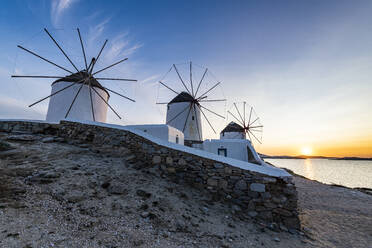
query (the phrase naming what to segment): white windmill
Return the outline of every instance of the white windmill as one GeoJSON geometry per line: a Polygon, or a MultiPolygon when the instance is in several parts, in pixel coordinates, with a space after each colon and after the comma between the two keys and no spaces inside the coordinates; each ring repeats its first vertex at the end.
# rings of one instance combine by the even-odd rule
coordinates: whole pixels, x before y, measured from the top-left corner
{"type": "Polygon", "coordinates": [[[167,104],[166,124],[171,126],[183,132],[186,145],[191,145],[194,143],[202,143],[203,139],[202,120],[203,116],[213,131],[215,133],[216,133],[205,112],[211,113],[219,117],[224,119],[224,116],[221,115],[202,105],[206,103],[226,101],[226,99],[209,99],[208,94],[218,86],[220,82],[215,83],[213,86],[202,92],[200,92],[202,83],[208,72],[208,69],[206,68],[197,85],[196,89],[194,88],[193,79],[193,66],[191,61],[188,68],[189,74],[189,87],[188,87],[175,64],[173,64],[167,74],[173,70],[176,74],[182,85],[180,90],[175,90],[165,83],[167,78],[158,82],[163,86],[174,93],[176,96],[171,100],[167,102],[161,102],[156,104],[167,104]]]}
{"type": "Polygon", "coordinates": [[[129,58],[125,58],[113,64],[93,72],[93,70],[108,40],[106,39],[96,58],[93,57],[89,65],[87,63],[85,51],[79,28],[77,30],[85,63],[85,67],[81,70],[78,69],[58,43],[46,29],[44,30],[74,68],[76,72],[67,69],[41,56],[30,50],[18,45],[18,47],[31,54],[69,73],[67,76],[54,76],[18,75],[11,75],[15,78],[33,78],[58,79],[52,83],[52,89],[50,95],[39,100],[28,106],[31,107],[49,98],[50,98],[46,120],[50,122],[57,122],[63,119],[69,118],[73,119],[106,122],[107,108],[108,106],[120,120],[121,118],[108,102],[110,97],[109,92],[110,92],[129,100],[135,103],[135,100],[131,99],[100,84],[97,80],[138,81],[133,79],[113,78],[106,78],[94,77],[99,73],[123,62],[129,58]]]}

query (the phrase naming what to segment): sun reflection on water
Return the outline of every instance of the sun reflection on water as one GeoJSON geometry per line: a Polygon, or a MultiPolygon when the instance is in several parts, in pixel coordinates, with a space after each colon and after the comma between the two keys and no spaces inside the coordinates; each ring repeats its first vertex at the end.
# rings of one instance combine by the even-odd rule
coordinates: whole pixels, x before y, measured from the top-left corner
{"type": "Polygon", "coordinates": [[[305,166],[305,177],[312,179],[314,179],[314,171],[313,166],[311,162],[311,159],[306,159],[304,160],[305,166]]]}

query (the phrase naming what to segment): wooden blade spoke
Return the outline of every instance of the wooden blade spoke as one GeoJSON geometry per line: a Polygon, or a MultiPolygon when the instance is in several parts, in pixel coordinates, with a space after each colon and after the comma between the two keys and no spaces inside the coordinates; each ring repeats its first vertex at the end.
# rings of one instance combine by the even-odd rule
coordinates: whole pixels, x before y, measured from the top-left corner
{"type": "Polygon", "coordinates": [[[264,125],[261,125],[257,126],[249,126],[249,128],[262,128],[263,126],[264,125]]]}
{"type": "Polygon", "coordinates": [[[211,100],[201,100],[198,102],[216,102],[227,101],[227,99],[215,99],[211,100]]]}
{"type": "Polygon", "coordinates": [[[28,106],[29,107],[31,107],[49,98],[50,97],[55,95],[61,92],[70,87],[71,87],[76,84],[79,83],[83,82],[85,79],[81,80],[77,82],[73,83],[72,84],[65,87],[55,92],[50,95],[39,100],[28,106]]]}
{"type": "Polygon", "coordinates": [[[259,117],[257,117],[253,122],[249,123],[249,126],[253,124],[258,120],[259,120],[259,117]]]}
{"type": "Polygon", "coordinates": [[[173,64],[173,68],[174,67],[177,74],[181,82],[189,94],[192,95],[186,85],[181,77],[177,68],[175,64],[173,64]]]}
{"type": "MultiPolygon", "coordinates": [[[[99,61],[98,60],[105,46],[108,41],[107,39],[106,39],[101,49],[100,50],[98,55],[96,59],[95,60],[95,61],[99,61]]],[[[93,70],[94,64],[92,65],[92,69],[91,72],[93,70]]]]}
{"type": "Polygon", "coordinates": [[[28,75],[11,75],[12,78],[47,78],[60,79],[65,77],[57,76],[44,76],[28,75]]]}
{"type": "Polygon", "coordinates": [[[61,66],[60,66],[49,60],[44,58],[37,54],[19,45],[16,47],[18,47],[24,50],[37,57],[53,65],[70,73],[73,74],[73,72],[61,66]]]}
{"type": "Polygon", "coordinates": [[[243,104],[243,108],[244,114],[243,113],[244,118],[243,121],[245,125],[246,122],[246,118],[245,120],[246,116],[246,103],[244,100],[243,104]]]}
{"type": "Polygon", "coordinates": [[[198,85],[197,89],[195,93],[195,98],[196,98],[198,91],[203,80],[208,70],[208,69],[207,67],[198,85]]]}
{"type": "Polygon", "coordinates": [[[120,120],[121,118],[120,116],[111,106],[99,93],[94,87],[91,87],[95,92],[106,104],[116,115],[120,120]]]}
{"type": "Polygon", "coordinates": [[[81,45],[84,58],[85,65],[86,69],[87,72],[88,70],[88,69],[86,57],[85,51],[83,43],[80,32],[79,28],[77,28],[77,30],[79,37],[81,45]]]}
{"type": "Polygon", "coordinates": [[[130,81],[137,82],[138,80],[133,79],[129,79],[115,78],[95,78],[98,80],[106,80],[121,81],[130,81]]]}
{"type": "Polygon", "coordinates": [[[249,130],[247,131],[252,134],[255,139],[261,144],[262,144],[260,140],[249,130]]]}
{"type": "Polygon", "coordinates": [[[236,116],[229,111],[226,111],[231,115],[237,120],[239,124],[243,125],[244,128],[244,124],[242,123],[241,122],[236,116]]]}
{"type": "Polygon", "coordinates": [[[93,121],[95,121],[94,106],[92,96],[92,88],[90,80],[89,83],[89,90],[91,105],[91,109],[92,113],[93,121]]]}
{"type": "Polygon", "coordinates": [[[44,30],[53,41],[59,49],[61,51],[71,64],[76,70],[78,73],[79,71],[72,61],[71,60],[60,46],[48,31],[45,27],[44,30]]]}
{"type": "Polygon", "coordinates": [[[186,118],[182,132],[185,132],[185,130],[187,122],[188,119],[192,108],[194,104],[190,104],[190,107],[186,118]]]}
{"type": "Polygon", "coordinates": [[[197,117],[195,103],[193,107],[194,111],[196,124],[197,129],[199,138],[199,140],[203,140],[202,139],[199,129],[198,122],[198,118],[197,117]]]}
{"type": "Polygon", "coordinates": [[[162,82],[160,80],[159,83],[163,85],[163,86],[167,88],[173,92],[178,95],[179,93],[174,90],[162,82]]]}
{"type": "MultiPolygon", "coordinates": [[[[114,66],[123,62],[127,60],[129,58],[124,58],[126,59],[123,59],[115,63],[100,70],[95,72],[96,73],[91,74],[94,75],[101,72],[114,66]]],[[[92,69],[94,66],[93,64],[93,66],[92,69]]]]}
{"type": "Polygon", "coordinates": [[[168,104],[168,102],[162,102],[160,103],[155,103],[158,104],[168,104]]]}
{"type": "Polygon", "coordinates": [[[104,87],[103,88],[111,92],[120,96],[133,102],[134,102],[136,101],[132,99],[123,95],[108,88],[104,87]]]}
{"type": "MultiPolygon", "coordinates": [[[[251,107],[250,112],[248,123],[248,126],[252,124],[253,123],[250,123],[252,111],[253,109],[253,107],[251,107]]],[[[258,119],[257,117],[256,121],[258,119]]]]}
{"type": "Polygon", "coordinates": [[[190,107],[191,103],[187,106],[185,107],[187,108],[185,108],[174,117],[170,120],[165,123],[168,124],[174,120],[183,113],[186,109],[190,107]]]}
{"type": "Polygon", "coordinates": [[[192,95],[194,99],[195,97],[193,88],[192,75],[192,63],[190,60],[190,80],[192,95]]]}
{"type": "Polygon", "coordinates": [[[209,110],[210,109],[203,107],[205,106],[200,105],[200,107],[205,109],[210,112],[224,119],[225,119],[225,117],[221,115],[214,112],[215,111],[209,110]]]}
{"type": "Polygon", "coordinates": [[[208,93],[220,84],[220,82],[219,82],[212,87],[199,97],[197,98],[199,99],[208,93]]]}
{"type": "Polygon", "coordinates": [[[249,130],[244,131],[246,132],[247,135],[248,133],[249,140],[252,141],[251,137],[248,131],[249,130]]]}
{"type": "MultiPolygon", "coordinates": [[[[234,106],[237,111],[238,114],[244,124],[245,125],[244,119],[243,119],[241,114],[240,113],[240,112],[237,107],[235,102],[234,105],[234,106]]],[[[245,127],[245,126],[244,126],[244,127],[245,127]]]]}
{"type": "Polygon", "coordinates": [[[216,135],[216,131],[215,130],[208,119],[205,114],[199,106],[198,105],[199,109],[203,115],[204,117],[207,121],[207,122],[211,128],[214,132],[216,135]]]}
{"type": "Polygon", "coordinates": [[[65,118],[67,118],[69,113],[72,108],[73,105],[79,94],[81,90],[84,85],[84,83],[82,83],[78,90],[78,91],[75,95],[73,100],[65,116],[65,118]]]}

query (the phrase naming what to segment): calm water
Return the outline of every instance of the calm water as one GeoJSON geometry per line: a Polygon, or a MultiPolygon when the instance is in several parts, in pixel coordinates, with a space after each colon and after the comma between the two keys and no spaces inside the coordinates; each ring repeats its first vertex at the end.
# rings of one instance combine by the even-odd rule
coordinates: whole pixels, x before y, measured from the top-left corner
{"type": "Polygon", "coordinates": [[[325,159],[264,159],[278,167],[288,168],[298,174],[310,179],[316,180],[325,183],[342,185],[348,187],[357,187],[372,188],[372,161],[329,160],[325,159]]]}

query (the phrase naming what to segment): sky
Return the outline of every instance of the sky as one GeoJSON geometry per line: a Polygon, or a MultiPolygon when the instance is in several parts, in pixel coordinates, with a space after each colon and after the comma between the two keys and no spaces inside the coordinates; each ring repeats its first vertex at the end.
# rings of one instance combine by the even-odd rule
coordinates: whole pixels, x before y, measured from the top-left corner
{"type": "MultiPolygon", "coordinates": [[[[204,119],[203,124],[203,138],[218,138],[218,134],[227,123],[232,120],[226,111],[231,109],[234,102],[245,102],[253,107],[263,126],[262,144],[254,143],[259,152],[271,155],[296,155],[307,153],[312,155],[372,157],[372,14],[372,1],[313,0],[309,1],[165,1],[100,1],[68,0],[36,1],[3,1],[0,11],[0,118],[45,119],[48,100],[29,109],[28,104],[50,94],[50,79],[10,79],[11,74],[54,75],[65,76],[64,72],[19,49],[16,45],[21,45],[36,52],[61,65],[72,68],[42,29],[47,28],[71,57],[82,68],[84,64],[75,28],[80,27],[88,58],[96,56],[105,39],[109,40],[102,55],[100,67],[111,64],[125,57],[130,59],[101,75],[137,79],[138,83],[108,82],[102,83],[137,100],[133,103],[112,95],[110,101],[124,119],[120,120],[109,110],[107,122],[125,125],[136,124],[165,123],[165,105],[156,105],[157,100],[172,97],[160,87],[158,81],[162,79],[173,64],[177,64],[186,76],[189,61],[193,62],[195,70],[194,81],[198,81],[205,67],[212,72],[205,87],[221,82],[220,86],[211,93],[211,98],[220,97],[228,99],[226,103],[209,105],[211,109],[227,117],[223,120],[213,115],[209,117],[216,130],[215,135],[204,119]]],[[[182,90],[181,82],[172,82],[175,90],[182,90]]]]}

